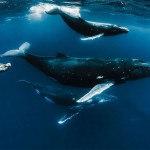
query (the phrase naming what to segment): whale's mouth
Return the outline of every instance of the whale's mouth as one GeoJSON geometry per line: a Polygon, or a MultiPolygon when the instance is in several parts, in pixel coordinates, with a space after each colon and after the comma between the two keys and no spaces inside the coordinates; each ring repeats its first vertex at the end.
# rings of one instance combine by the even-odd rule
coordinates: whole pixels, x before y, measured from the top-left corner
{"type": "Polygon", "coordinates": [[[139,61],[139,65],[138,66],[145,69],[150,70],[150,63],[142,61],[143,62],[139,61]]]}
{"type": "Polygon", "coordinates": [[[150,63],[148,62],[146,62],[138,60],[138,61],[135,65],[133,71],[131,73],[130,78],[133,79],[137,79],[146,77],[150,77],[150,63]]]}
{"type": "Polygon", "coordinates": [[[124,27],[120,27],[121,30],[125,32],[123,33],[128,33],[129,31],[129,29],[124,27]]]}

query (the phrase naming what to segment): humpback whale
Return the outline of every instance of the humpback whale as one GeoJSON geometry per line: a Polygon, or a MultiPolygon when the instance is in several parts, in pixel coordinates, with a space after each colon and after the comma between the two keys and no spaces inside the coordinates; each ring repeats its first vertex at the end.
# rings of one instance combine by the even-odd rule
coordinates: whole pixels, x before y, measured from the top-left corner
{"type": "Polygon", "coordinates": [[[114,96],[108,95],[99,95],[95,96],[83,103],[77,103],[77,100],[85,94],[90,89],[84,88],[80,88],[68,86],[60,84],[57,82],[53,82],[48,86],[37,83],[33,83],[25,80],[21,80],[18,82],[22,82],[25,83],[34,89],[36,93],[42,97],[47,101],[50,102],[63,106],[65,106],[68,111],[63,116],[62,118],[57,121],[59,122],[57,123],[62,124],[71,119],[80,113],[81,109],[82,111],[84,107],[85,108],[96,105],[96,104],[100,104],[112,101],[116,99],[114,96]]]}
{"type": "Polygon", "coordinates": [[[41,56],[37,56],[29,53],[28,50],[30,48],[30,44],[26,42],[20,46],[19,49],[12,50],[8,51],[1,55],[0,56],[3,57],[13,57],[11,56],[21,57],[25,59],[30,63],[39,69],[48,76],[56,80],[60,83],[67,85],[82,87],[92,88],[89,92],[79,99],[77,102],[80,103],[84,102],[96,95],[100,94],[101,93],[112,86],[118,84],[126,82],[124,81],[134,80],[147,77],[150,77],[150,63],[137,59],[123,59],[119,58],[115,59],[111,59],[89,58],[80,58],[70,57],[66,55],[59,53],[55,56],[47,56],[45,57],[41,56]]]}
{"type": "Polygon", "coordinates": [[[11,63],[5,63],[7,64],[0,63],[0,72],[2,72],[6,71],[11,67],[11,63]]]}
{"type": "Polygon", "coordinates": [[[105,78],[103,82],[98,79],[100,78],[99,73],[100,69],[95,72],[94,69],[98,69],[98,65],[95,59],[79,58],[73,58],[60,53],[59,53],[55,56],[44,56],[46,57],[41,56],[37,56],[29,53],[28,50],[30,48],[30,44],[28,42],[24,42],[18,49],[10,50],[1,55],[0,56],[1,57],[20,57],[25,59],[33,65],[35,66],[45,73],[45,74],[61,83],[67,85],[77,86],[84,87],[93,87],[90,91],[78,100],[76,102],[80,103],[84,102],[93,97],[101,93],[107,89],[114,85],[114,81],[108,82],[105,78]],[[82,71],[86,71],[83,74],[82,71]]]}
{"type": "Polygon", "coordinates": [[[81,10],[78,8],[72,8],[65,6],[50,5],[52,6],[49,8],[47,8],[46,13],[51,15],[58,14],[59,14],[67,25],[74,30],[79,33],[85,36],[86,37],[81,38],[81,40],[85,40],[94,39],[103,36],[110,36],[119,34],[126,33],[129,31],[127,28],[123,27],[113,24],[105,23],[93,22],[82,19],[79,12],[81,10]]]}

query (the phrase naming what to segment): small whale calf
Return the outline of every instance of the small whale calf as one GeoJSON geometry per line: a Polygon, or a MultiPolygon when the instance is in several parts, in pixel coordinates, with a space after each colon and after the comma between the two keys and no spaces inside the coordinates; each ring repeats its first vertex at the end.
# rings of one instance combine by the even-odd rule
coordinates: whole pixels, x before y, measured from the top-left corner
{"type": "Polygon", "coordinates": [[[114,59],[110,59],[88,58],[76,58],[67,56],[63,54],[58,53],[56,56],[49,56],[43,57],[34,55],[29,53],[28,50],[30,48],[30,44],[26,42],[20,46],[19,49],[11,50],[1,55],[1,57],[19,57],[23,58],[46,74],[47,76],[51,77],[56,80],[60,83],[67,85],[82,87],[88,87],[92,88],[89,92],[79,99],[77,102],[80,103],[84,102],[97,95],[114,85],[126,82],[126,81],[139,79],[147,77],[150,77],[150,63],[137,59],[119,59],[121,58],[114,59]]]}
{"type": "Polygon", "coordinates": [[[11,67],[11,63],[5,63],[7,64],[0,63],[0,72],[5,72],[6,71],[11,67]]]}
{"type": "Polygon", "coordinates": [[[87,101],[83,103],[79,103],[76,101],[85,94],[89,89],[72,87],[63,85],[58,83],[59,82],[53,82],[48,86],[23,80],[21,80],[19,81],[27,84],[34,89],[37,94],[43,97],[46,101],[58,104],[58,105],[67,106],[68,111],[67,112],[58,122],[60,124],[62,124],[71,119],[80,113],[81,110],[90,106],[93,106],[97,104],[105,103],[111,101],[112,101],[116,98],[115,97],[108,95],[102,95],[104,96],[98,95],[93,97],[87,100],[87,101]]]}
{"type": "Polygon", "coordinates": [[[77,32],[85,36],[86,37],[81,38],[81,40],[89,40],[101,37],[102,36],[110,36],[124,33],[128,33],[129,30],[127,28],[119,26],[113,24],[105,23],[93,22],[82,19],[79,12],[81,10],[78,8],[72,8],[65,6],[51,5],[51,7],[46,12],[47,14],[52,15],[59,14],[68,26],[77,32]]]}

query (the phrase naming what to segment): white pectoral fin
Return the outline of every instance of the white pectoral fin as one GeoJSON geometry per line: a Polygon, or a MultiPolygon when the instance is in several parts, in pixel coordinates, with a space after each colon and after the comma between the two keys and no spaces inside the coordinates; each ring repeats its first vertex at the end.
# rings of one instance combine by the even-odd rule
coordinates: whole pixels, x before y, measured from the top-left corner
{"type": "Polygon", "coordinates": [[[102,34],[104,33],[93,36],[89,37],[84,37],[80,39],[83,41],[90,40],[94,40],[94,39],[102,37],[104,34],[102,34]]]}
{"type": "MultiPolygon", "coordinates": [[[[88,105],[84,105],[84,101],[85,102],[97,95],[100,94],[107,89],[114,85],[114,82],[107,82],[103,84],[99,84],[95,86],[85,95],[75,102],[79,103],[79,105],[73,107],[69,109],[69,110],[58,122],[58,124],[63,124],[70,120],[79,114],[81,110],[85,108],[88,105]]],[[[101,101],[98,102],[102,103],[105,102],[103,98],[101,101]]]]}
{"type": "Polygon", "coordinates": [[[95,96],[100,94],[107,89],[114,85],[114,82],[107,82],[103,84],[99,84],[93,87],[89,92],[79,99],[78,98],[77,103],[82,103],[87,101],[95,96]]]}
{"type": "Polygon", "coordinates": [[[70,108],[68,112],[58,121],[58,124],[63,124],[70,120],[74,117],[78,115],[83,108],[85,106],[76,106],[71,108],[70,108]]]}

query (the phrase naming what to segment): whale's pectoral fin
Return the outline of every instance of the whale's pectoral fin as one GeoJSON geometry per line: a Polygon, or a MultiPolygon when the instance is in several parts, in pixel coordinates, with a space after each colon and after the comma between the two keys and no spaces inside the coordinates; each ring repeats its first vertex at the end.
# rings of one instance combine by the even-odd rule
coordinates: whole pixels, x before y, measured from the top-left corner
{"type": "Polygon", "coordinates": [[[102,37],[104,34],[102,34],[104,33],[93,36],[89,37],[84,37],[80,39],[84,41],[89,40],[94,40],[94,39],[102,37]]]}
{"type": "MultiPolygon", "coordinates": [[[[89,102],[87,103],[91,102],[90,100],[95,96],[100,94],[107,89],[114,85],[114,82],[112,81],[110,82],[109,80],[108,82],[101,84],[99,84],[95,86],[86,94],[78,100],[76,101],[78,104],[77,106],[71,107],[67,113],[58,121],[59,124],[63,124],[67,121],[72,119],[74,117],[78,115],[82,109],[86,108],[86,106],[88,106],[86,102],[89,102]]],[[[102,99],[98,102],[101,103],[106,102],[107,100],[102,99]]],[[[95,103],[91,103],[91,105],[93,104],[95,103]]]]}
{"type": "Polygon", "coordinates": [[[113,80],[112,82],[108,82],[101,84],[99,84],[95,86],[86,94],[75,102],[79,103],[82,103],[87,101],[95,96],[100,94],[107,89],[114,85],[114,84],[113,80]]]}
{"type": "Polygon", "coordinates": [[[84,105],[79,105],[77,106],[71,107],[67,113],[58,121],[58,124],[63,124],[67,121],[71,120],[73,117],[77,116],[84,107],[84,105]]]}

